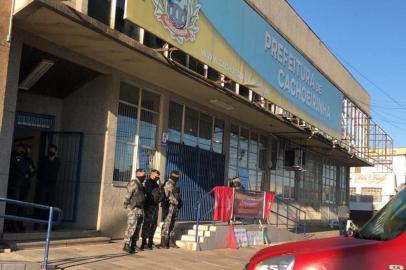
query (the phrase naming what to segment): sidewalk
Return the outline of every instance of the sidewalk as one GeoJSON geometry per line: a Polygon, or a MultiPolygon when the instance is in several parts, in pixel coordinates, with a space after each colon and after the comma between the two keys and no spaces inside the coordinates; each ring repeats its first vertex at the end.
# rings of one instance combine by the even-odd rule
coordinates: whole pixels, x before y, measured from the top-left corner
{"type": "MultiPolygon", "coordinates": [[[[162,269],[171,270],[186,269],[190,270],[213,269],[242,269],[252,255],[263,247],[256,247],[242,248],[238,250],[227,249],[196,252],[180,249],[159,250],[157,249],[152,251],[148,250],[131,255],[129,255],[121,251],[122,245],[121,241],[115,243],[95,245],[88,245],[69,247],[57,247],[50,250],[50,264],[58,269],[82,270],[127,269],[134,269],[151,270],[162,269]]],[[[22,250],[17,252],[0,254],[0,261],[21,261],[40,262],[43,257],[43,249],[37,249],[35,250],[22,250]]]]}

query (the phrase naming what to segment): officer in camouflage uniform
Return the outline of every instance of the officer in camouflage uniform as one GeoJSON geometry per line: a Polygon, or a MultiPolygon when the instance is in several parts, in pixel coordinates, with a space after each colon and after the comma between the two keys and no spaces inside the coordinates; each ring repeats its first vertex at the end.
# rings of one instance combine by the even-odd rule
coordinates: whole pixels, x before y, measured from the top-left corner
{"type": "Polygon", "coordinates": [[[172,171],[169,180],[165,182],[163,189],[161,203],[163,215],[164,223],[162,226],[161,235],[161,241],[160,248],[169,248],[170,244],[173,247],[177,248],[174,237],[174,228],[178,210],[182,207],[182,202],[180,194],[180,189],[176,185],[179,179],[180,175],[178,171],[172,171]]]}
{"type": "Polygon", "coordinates": [[[144,222],[142,230],[142,243],[140,249],[143,250],[148,241],[148,248],[151,249],[153,248],[153,239],[157,225],[158,213],[160,198],[160,191],[159,180],[160,172],[155,169],[151,170],[149,179],[146,180],[144,184],[146,197],[146,201],[144,211],[145,213],[144,218],[144,222]]]}
{"type": "Polygon", "coordinates": [[[136,169],[136,178],[130,181],[130,182],[127,186],[127,193],[125,197],[124,204],[124,209],[128,210],[127,217],[127,222],[128,226],[125,232],[124,240],[124,244],[123,251],[130,253],[135,253],[136,249],[136,243],[138,240],[141,227],[143,220],[145,200],[144,188],[143,187],[143,182],[145,179],[145,171],[142,169],[136,169]]]}

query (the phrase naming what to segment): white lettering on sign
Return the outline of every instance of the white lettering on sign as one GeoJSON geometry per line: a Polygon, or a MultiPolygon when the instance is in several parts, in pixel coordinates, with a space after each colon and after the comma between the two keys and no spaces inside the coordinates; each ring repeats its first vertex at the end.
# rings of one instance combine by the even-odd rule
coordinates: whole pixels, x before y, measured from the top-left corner
{"type": "Polygon", "coordinates": [[[277,79],[279,87],[284,90],[292,96],[325,117],[330,119],[331,115],[330,106],[325,102],[324,102],[320,96],[322,92],[322,86],[315,78],[315,74],[310,69],[302,63],[300,59],[296,58],[292,52],[267,31],[265,33],[265,42],[264,46],[265,52],[269,52],[273,58],[279,62],[285,69],[281,68],[278,70],[277,79]]]}
{"type": "Polygon", "coordinates": [[[271,55],[282,65],[288,68],[288,69],[295,77],[299,78],[309,87],[316,92],[321,94],[322,90],[322,86],[316,81],[315,82],[314,73],[310,71],[310,69],[302,64],[300,60],[296,58],[292,52],[281,43],[273,36],[269,32],[265,31],[265,52],[270,51],[271,55]]]}

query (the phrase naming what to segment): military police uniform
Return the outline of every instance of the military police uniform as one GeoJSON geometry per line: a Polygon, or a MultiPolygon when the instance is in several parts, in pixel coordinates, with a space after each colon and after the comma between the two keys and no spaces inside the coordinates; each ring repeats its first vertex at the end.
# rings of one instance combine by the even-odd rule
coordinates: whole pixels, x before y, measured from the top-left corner
{"type": "Polygon", "coordinates": [[[127,209],[127,228],[125,232],[124,241],[124,246],[123,250],[131,253],[135,253],[136,243],[139,238],[140,231],[143,221],[144,212],[145,196],[143,189],[142,183],[139,179],[135,178],[127,185],[127,193],[125,197],[124,204],[124,208],[127,209]]]}
{"type": "Polygon", "coordinates": [[[179,172],[175,171],[171,171],[171,175],[169,180],[165,182],[163,190],[163,198],[161,201],[164,223],[162,226],[161,235],[161,243],[160,247],[169,248],[169,244],[171,243],[173,247],[176,247],[174,236],[174,228],[178,210],[182,207],[182,202],[180,194],[180,189],[175,185],[178,181],[179,177],[179,172]]]}

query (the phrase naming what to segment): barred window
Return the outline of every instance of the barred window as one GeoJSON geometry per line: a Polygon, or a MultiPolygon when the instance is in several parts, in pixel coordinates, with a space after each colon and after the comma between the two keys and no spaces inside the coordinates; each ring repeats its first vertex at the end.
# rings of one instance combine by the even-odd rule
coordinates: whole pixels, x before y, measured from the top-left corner
{"type": "Polygon", "coordinates": [[[151,92],[131,85],[126,83],[121,83],[120,88],[120,100],[118,108],[115,157],[113,179],[114,182],[127,182],[134,178],[135,168],[143,168],[147,171],[153,168],[153,164],[156,151],[157,135],[157,130],[159,122],[159,112],[160,96],[151,92]]]}
{"type": "Polygon", "coordinates": [[[171,101],[170,103],[169,110],[168,137],[170,142],[181,143],[194,147],[198,147],[205,150],[213,151],[222,154],[224,131],[224,121],[205,113],[193,109],[187,106],[171,101]]]}
{"type": "Polygon", "coordinates": [[[382,202],[382,188],[368,187],[362,187],[361,190],[361,201],[364,202],[382,202]]]}
{"type": "Polygon", "coordinates": [[[229,167],[228,176],[231,178],[237,175],[246,189],[259,191],[264,187],[266,179],[264,162],[266,158],[266,142],[265,138],[248,129],[234,125],[232,125],[230,134],[229,163],[229,167]]]}
{"type": "Polygon", "coordinates": [[[337,166],[336,166],[331,162],[325,162],[323,165],[323,176],[322,174],[323,182],[323,202],[325,203],[329,203],[334,204],[337,202],[336,199],[336,194],[337,172],[337,166]]]}
{"type": "Polygon", "coordinates": [[[354,201],[358,200],[356,198],[356,187],[350,187],[350,201],[356,202],[354,201]]]}

